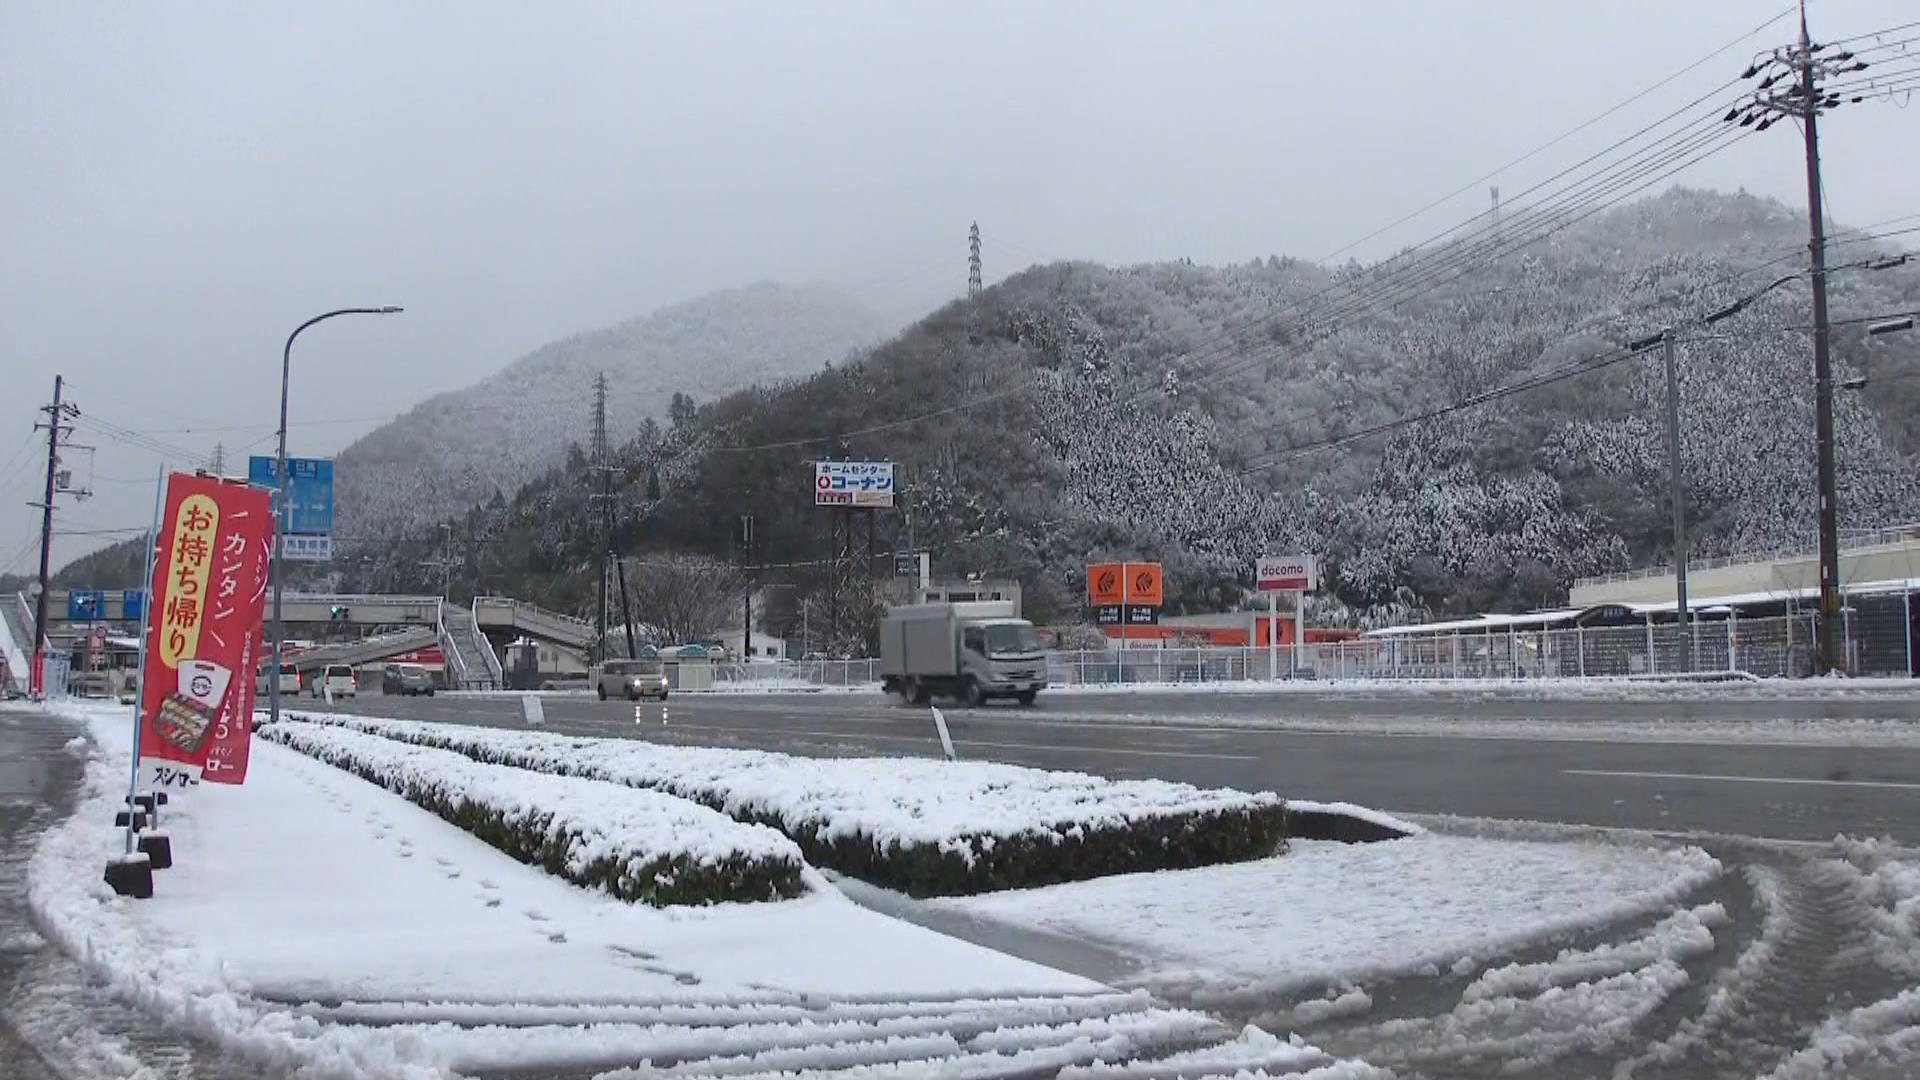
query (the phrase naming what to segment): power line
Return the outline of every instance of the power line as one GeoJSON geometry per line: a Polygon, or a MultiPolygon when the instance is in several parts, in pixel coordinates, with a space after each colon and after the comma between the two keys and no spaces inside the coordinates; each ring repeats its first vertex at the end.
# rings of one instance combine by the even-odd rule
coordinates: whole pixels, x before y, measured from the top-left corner
{"type": "Polygon", "coordinates": [[[1472,190],[1561,143],[1713,60],[1745,40],[1765,30],[1794,11],[1794,6],[1789,6],[1733,40],[1573,128],[1422,207],[1316,260],[1325,263],[1472,190]]]}

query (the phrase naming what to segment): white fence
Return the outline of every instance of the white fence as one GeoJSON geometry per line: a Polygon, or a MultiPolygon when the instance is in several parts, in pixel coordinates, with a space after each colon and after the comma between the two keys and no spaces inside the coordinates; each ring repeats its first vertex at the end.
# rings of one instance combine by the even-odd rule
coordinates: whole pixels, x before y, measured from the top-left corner
{"type": "MultiPolygon", "coordinates": [[[[1048,653],[1049,682],[1052,686],[1244,682],[1295,679],[1534,679],[1739,672],[1766,677],[1801,677],[1813,673],[1815,650],[1813,615],[1756,619],[1705,619],[1692,622],[1684,632],[1675,624],[1374,638],[1289,649],[1226,647],[1123,649],[1048,653]]],[[[1840,626],[1850,672],[1860,676],[1900,677],[1915,673],[1911,613],[1903,596],[1850,599],[1840,626]]],[[[724,689],[778,689],[872,687],[879,683],[878,660],[762,661],[716,666],[715,686],[724,689]]]]}

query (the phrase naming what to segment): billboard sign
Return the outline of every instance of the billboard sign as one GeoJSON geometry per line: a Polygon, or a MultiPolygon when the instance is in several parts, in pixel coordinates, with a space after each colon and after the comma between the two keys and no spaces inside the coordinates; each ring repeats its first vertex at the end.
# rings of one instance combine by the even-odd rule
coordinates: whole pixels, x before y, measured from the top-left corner
{"type": "Polygon", "coordinates": [[[207,476],[173,473],[168,478],[150,593],[155,599],[148,616],[145,665],[140,679],[139,757],[146,782],[186,785],[198,780],[240,784],[246,772],[260,625],[268,575],[272,518],[268,493],[260,488],[207,476]]]}
{"type": "Polygon", "coordinates": [[[1098,608],[1111,605],[1134,605],[1158,607],[1163,603],[1162,565],[1154,562],[1111,562],[1090,564],[1087,570],[1087,603],[1089,607],[1098,608]]]}
{"type": "Polygon", "coordinates": [[[894,463],[887,462],[820,461],[815,463],[814,492],[816,506],[843,506],[873,508],[892,508],[895,504],[894,463]]]}
{"type": "Polygon", "coordinates": [[[1317,558],[1312,555],[1261,557],[1256,565],[1256,587],[1258,591],[1315,591],[1317,587],[1317,558]]]}
{"type": "MultiPolygon", "coordinates": [[[[287,463],[287,512],[285,557],[296,560],[323,561],[331,558],[331,534],[333,511],[333,461],[322,458],[288,458],[287,463]]],[[[249,458],[248,482],[275,494],[278,490],[274,457],[256,455],[249,458]]]]}

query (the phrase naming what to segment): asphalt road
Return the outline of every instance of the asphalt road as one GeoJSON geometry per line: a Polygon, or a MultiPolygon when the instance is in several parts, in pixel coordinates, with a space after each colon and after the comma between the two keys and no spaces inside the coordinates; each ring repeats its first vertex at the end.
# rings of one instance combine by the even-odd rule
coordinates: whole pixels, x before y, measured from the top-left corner
{"type": "MultiPolygon", "coordinates": [[[[1206,785],[1273,790],[1294,798],[1351,802],[1391,811],[1821,842],[1843,833],[1920,843],[1920,737],[1908,747],[1769,743],[1765,724],[1743,734],[1679,741],[1608,734],[1621,722],[1793,720],[1912,720],[1920,729],[1920,698],[1910,694],[1810,700],[1705,697],[1680,701],[1536,700],[1469,693],[1428,696],[1286,693],[1269,695],[1145,694],[1116,697],[1055,695],[1036,708],[944,709],[960,756],[1123,777],[1154,777],[1206,785]],[[1531,735],[1520,722],[1513,735],[1341,731],[1362,718],[1417,721],[1449,718],[1602,725],[1597,736],[1531,735]],[[1293,730],[1259,730],[1237,725],[1283,717],[1293,730]],[[1177,726],[1139,722],[1171,717],[1193,722],[1177,726]]],[[[636,725],[633,704],[571,695],[541,697],[547,730],[569,734],[642,738],[676,743],[750,747],[806,754],[939,754],[931,715],[875,694],[680,695],[670,700],[668,727],[661,727],[658,704],[645,705],[645,723],[636,725]]],[[[442,695],[432,698],[363,698],[334,707],[339,711],[495,726],[523,726],[520,700],[505,696],[442,695]]],[[[297,708],[328,708],[302,698],[297,708]]]]}

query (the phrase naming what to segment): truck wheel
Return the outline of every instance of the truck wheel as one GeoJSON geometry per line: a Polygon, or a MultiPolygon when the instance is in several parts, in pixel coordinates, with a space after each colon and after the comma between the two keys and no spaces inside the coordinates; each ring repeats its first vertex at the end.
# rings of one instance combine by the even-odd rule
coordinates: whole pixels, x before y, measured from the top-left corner
{"type": "Polygon", "coordinates": [[[987,701],[986,693],[978,680],[969,676],[965,681],[962,690],[963,700],[968,707],[977,708],[984,706],[987,701]]]}
{"type": "Polygon", "coordinates": [[[931,689],[917,680],[912,680],[909,685],[909,701],[916,706],[925,706],[931,701],[932,695],[931,689]]]}
{"type": "Polygon", "coordinates": [[[608,697],[604,684],[596,687],[599,700],[602,701],[606,701],[608,697]]]}
{"type": "Polygon", "coordinates": [[[1016,695],[1018,703],[1022,706],[1032,706],[1035,702],[1037,698],[1037,691],[1033,690],[1025,690],[1020,692],[1016,695]]]}

